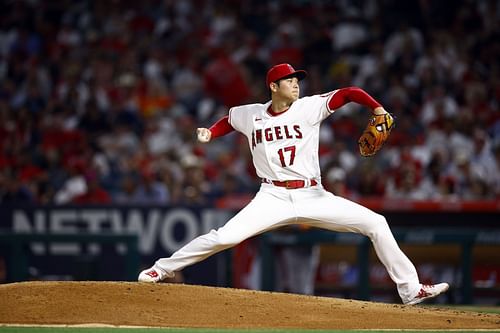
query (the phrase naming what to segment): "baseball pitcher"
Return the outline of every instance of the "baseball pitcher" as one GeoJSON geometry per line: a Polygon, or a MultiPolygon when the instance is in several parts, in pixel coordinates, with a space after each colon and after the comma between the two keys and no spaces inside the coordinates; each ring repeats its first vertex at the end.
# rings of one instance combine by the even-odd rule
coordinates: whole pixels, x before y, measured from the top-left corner
{"type": "Polygon", "coordinates": [[[267,72],[266,83],[271,93],[271,100],[263,104],[252,104],[233,107],[229,110],[229,114],[218,121],[211,128],[197,128],[198,141],[205,143],[236,130],[246,136],[257,174],[263,180],[260,189],[252,201],[222,227],[194,239],[168,258],[161,258],[150,268],[141,272],[137,280],[143,282],[158,282],[168,277],[174,276],[175,272],[200,261],[218,252],[236,245],[246,239],[264,232],[287,225],[299,223],[338,232],[354,232],[370,237],[377,254],[396,286],[403,303],[410,305],[416,304],[445,292],[449,287],[447,283],[431,285],[421,284],[414,266],[398,246],[384,217],[356,203],[326,191],[322,186],[318,155],[320,123],[345,103],[354,102],[370,108],[373,112],[365,130],[358,141],[360,154],[367,156],[374,155],[386,140],[394,124],[393,118],[380,104],[362,89],[355,87],[341,88],[325,94],[299,98],[300,89],[299,82],[308,74],[302,70],[295,70],[290,64],[278,64],[267,72]]]}

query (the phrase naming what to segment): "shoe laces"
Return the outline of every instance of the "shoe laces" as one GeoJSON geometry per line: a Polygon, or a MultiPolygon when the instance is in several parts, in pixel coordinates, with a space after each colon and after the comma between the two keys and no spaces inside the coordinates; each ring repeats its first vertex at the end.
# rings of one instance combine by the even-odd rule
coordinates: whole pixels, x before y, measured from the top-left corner
{"type": "Polygon", "coordinates": [[[433,287],[433,285],[427,284],[423,284],[421,288],[416,297],[419,298],[423,298],[431,295],[431,293],[427,292],[426,288],[427,289],[429,289],[433,287]]]}

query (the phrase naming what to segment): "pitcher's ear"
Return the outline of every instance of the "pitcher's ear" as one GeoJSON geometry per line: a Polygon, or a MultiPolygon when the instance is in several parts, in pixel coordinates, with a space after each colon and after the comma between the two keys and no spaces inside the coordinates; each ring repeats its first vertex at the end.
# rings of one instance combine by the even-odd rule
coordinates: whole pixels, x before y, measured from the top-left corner
{"type": "Polygon", "coordinates": [[[269,86],[270,90],[273,92],[275,92],[278,88],[279,86],[277,82],[271,82],[269,86]]]}

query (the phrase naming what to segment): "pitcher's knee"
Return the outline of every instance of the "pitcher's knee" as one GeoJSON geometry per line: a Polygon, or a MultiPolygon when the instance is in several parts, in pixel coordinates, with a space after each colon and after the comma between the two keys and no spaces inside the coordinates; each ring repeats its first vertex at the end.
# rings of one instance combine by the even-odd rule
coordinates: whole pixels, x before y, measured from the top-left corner
{"type": "Polygon", "coordinates": [[[383,215],[377,214],[375,214],[368,227],[366,231],[366,236],[367,236],[373,240],[374,239],[378,238],[379,235],[384,234],[391,231],[390,230],[390,229],[386,219],[383,215]]]}
{"type": "Polygon", "coordinates": [[[236,245],[241,241],[239,238],[232,235],[227,235],[229,234],[225,233],[219,229],[220,230],[212,230],[211,233],[214,233],[216,237],[215,237],[217,245],[223,248],[228,248],[236,245]]]}

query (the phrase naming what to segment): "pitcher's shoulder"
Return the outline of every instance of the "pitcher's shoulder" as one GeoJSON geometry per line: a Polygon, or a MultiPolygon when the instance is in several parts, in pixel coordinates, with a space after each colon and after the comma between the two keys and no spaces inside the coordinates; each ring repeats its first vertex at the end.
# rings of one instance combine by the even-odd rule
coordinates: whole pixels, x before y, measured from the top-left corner
{"type": "Polygon", "coordinates": [[[305,96],[299,99],[297,102],[307,103],[312,102],[323,99],[328,98],[333,95],[335,91],[331,91],[329,92],[318,94],[313,95],[305,96]]]}
{"type": "Polygon", "coordinates": [[[265,104],[259,103],[252,103],[254,104],[249,104],[237,106],[230,108],[231,113],[235,112],[240,113],[240,112],[249,113],[258,113],[262,112],[266,110],[270,103],[263,103],[265,104]]]}

